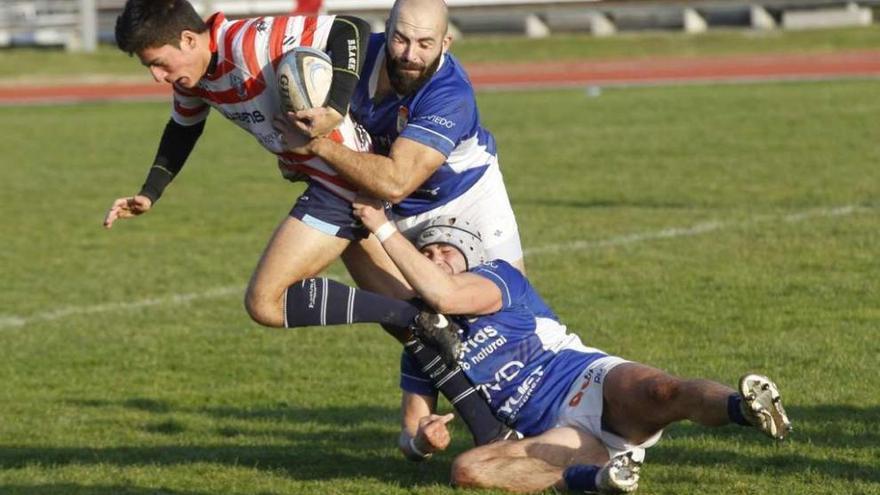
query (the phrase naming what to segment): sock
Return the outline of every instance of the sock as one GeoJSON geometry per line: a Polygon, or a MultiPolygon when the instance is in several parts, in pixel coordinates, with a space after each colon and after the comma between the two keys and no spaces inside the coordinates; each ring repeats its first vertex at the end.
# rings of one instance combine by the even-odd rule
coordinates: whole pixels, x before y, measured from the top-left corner
{"type": "Polygon", "coordinates": [[[727,406],[727,411],[730,421],[734,423],[746,426],[753,426],[751,422],[747,420],[743,413],[742,406],[742,396],[738,393],[733,393],[728,397],[727,406]]]}
{"type": "Polygon", "coordinates": [[[345,285],[326,278],[309,278],[295,284],[287,288],[284,304],[284,323],[287,328],[306,326],[321,326],[369,322],[373,322],[400,328],[407,328],[419,313],[419,309],[411,303],[345,285]]]}
{"type": "Polygon", "coordinates": [[[568,490],[582,492],[597,492],[598,489],[596,477],[601,468],[600,466],[596,465],[577,464],[567,467],[563,473],[563,479],[568,490]]]}
{"type": "Polygon", "coordinates": [[[484,445],[503,438],[511,430],[495,417],[484,397],[478,392],[459,366],[449,369],[444,363],[438,352],[431,347],[423,345],[418,339],[412,339],[404,344],[405,351],[413,356],[421,369],[430,379],[433,386],[438,389],[451,403],[472,434],[475,445],[484,445]]]}

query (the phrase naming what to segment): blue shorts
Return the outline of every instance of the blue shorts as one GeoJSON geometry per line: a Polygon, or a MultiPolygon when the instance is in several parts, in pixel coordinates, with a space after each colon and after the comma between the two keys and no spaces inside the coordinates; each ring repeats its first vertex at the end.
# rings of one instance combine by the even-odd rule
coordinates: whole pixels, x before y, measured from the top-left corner
{"type": "Polygon", "coordinates": [[[332,193],[326,187],[312,180],[308,187],[299,198],[290,212],[290,216],[299,219],[304,223],[326,234],[354,241],[365,239],[371,234],[354,215],[352,211],[352,206],[350,202],[332,193]]]}

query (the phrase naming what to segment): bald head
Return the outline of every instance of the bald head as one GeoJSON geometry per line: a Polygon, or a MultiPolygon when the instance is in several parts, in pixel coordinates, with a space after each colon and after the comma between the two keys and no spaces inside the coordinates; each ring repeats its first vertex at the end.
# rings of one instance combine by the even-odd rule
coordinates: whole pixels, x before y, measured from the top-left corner
{"type": "Polygon", "coordinates": [[[441,38],[446,35],[448,27],[448,10],[444,0],[397,0],[392,8],[388,21],[388,32],[401,28],[406,27],[410,30],[414,30],[428,36],[434,36],[441,38]]]}

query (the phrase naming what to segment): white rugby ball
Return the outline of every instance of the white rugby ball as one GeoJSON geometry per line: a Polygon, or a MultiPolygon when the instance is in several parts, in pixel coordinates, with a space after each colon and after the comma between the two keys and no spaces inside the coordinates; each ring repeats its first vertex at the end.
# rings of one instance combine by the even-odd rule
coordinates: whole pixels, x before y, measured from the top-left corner
{"type": "Polygon", "coordinates": [[[333,69],[329,56],[322,51],[307,47],[296,47],[283,55],[276,70],[277,83],[282,111],[287,112],[295,112],[307,109],[319,107],[325,105],[332,79],[333,69]]]}

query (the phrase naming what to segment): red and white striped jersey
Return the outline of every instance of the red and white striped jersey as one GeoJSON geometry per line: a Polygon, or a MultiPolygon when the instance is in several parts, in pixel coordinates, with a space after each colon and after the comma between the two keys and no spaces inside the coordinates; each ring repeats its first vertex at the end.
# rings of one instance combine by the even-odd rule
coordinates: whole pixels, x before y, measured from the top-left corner
{"type": "MultiPolygon", "coordinates": [[[[303,172],[346,200],[353,200],[357,189],[344,180],[320,158],[310,155],[299,155],[282,151],[281,135],[271,126],[273,117],[282,111],[275,70],[283,54],[297,46],[308,46],[322,50],[326,49],[328,35],[335,15],[264,17],[229,21],[219,12],[207,19],[211,34],[211,50],[217,57],[216,67],[212,73],[205,75],[193,90],[174,86],[172,117],[179,124],[187,126],[206,120],[211,106],[256,138],[262,146],[279,157],[278,165],[285,178],[303,172]]],[[[331,134],[331,138],[357,151],[370,151],[369,136],[347,116],[341,126],[331,134]]]]}

